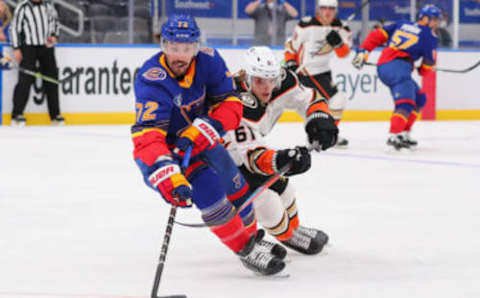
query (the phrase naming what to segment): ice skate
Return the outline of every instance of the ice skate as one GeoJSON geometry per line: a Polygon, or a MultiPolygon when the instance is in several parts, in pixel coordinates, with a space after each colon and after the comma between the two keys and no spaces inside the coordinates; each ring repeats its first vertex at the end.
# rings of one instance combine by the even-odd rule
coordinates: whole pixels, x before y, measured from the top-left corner
{"type": "Polygon", "coordinates": [[[335,145],[335,148],[341,149],[345,149],[348,148],[349,142],[347,139],[340,136],[339,136],[335,145]]]}
{"type": "Polygon", "coordinates": [[[282,244],[286,246],[303,254],[312,255],[317,254],[321,252],[324,246],[328,241],[328,236],[321,231],[304,227],[300,227],[296,230],[295,230],[291,238],[285,241],[282,241],[282,244]]]}
{"type": "Polygon", "coordinates": [[[24,127],[26,124],[26,118],[22,115],[18,115],[14,117],[13,117],[11,121],[11,126],[16,127],[24,127]]]}
{"type": "Polygon", "coordinates": [[[413,150],[415,150],[416,149],[418,144],[417,140],[414,140],[411,136],[409,131],[406,131],[402,133],[403,137],[405,141],[409,146],[410,148],[408,149],[413,150]]]}
{"type": "Polygon", "coordinates": [[[265,231],[260,229],[257,233],[257,237],[260,237],[263,239],[259,241],[257,245],[265,252],[272,254],[274,256],[279,259],[284,260],[287,254],[287,250],[282,246],[278,244],[269,241],[263,240],[264,234],[265,236],[265,231]],[[259,234],[263,234],[259,236],[258,236],[259,234]]]}
{"type": "Polygon", "coordinates": [[[65,124],[65,120],[61,115],[57,115],[54,119],[51,120],[51,124],[54,126],[64,126],[65,124]]]}
{"type": "Polygon", "coordinates": [[[298,232],[311,238],[321,246],[323,248],[328,243],[329,239],[328,235],[322,231],[314,228],[310,228],[306,227],[300,225],[297,229],[298,232]]]}
{"type": "Polygon", "coordinates": [[[410,149],[410,145],[406,142],[405,137],[401,134],[391,134],[389,138],[387,140],[387,150],[393,150],[398,152],[403,150],[405,149],[409,150],[410,149]]]}
{"type": "Polygon", "coordinates": [[[285,263],[280,259],[269,253],[264,251],[264,248],[260,244],[265,233],[259,233],[255,236],[252,236],[247,244],[238,254],[243,265],[248,269],[260,275],[267,276],[273,275],[278,273],[282,271],[285,267],[285,263]]]}

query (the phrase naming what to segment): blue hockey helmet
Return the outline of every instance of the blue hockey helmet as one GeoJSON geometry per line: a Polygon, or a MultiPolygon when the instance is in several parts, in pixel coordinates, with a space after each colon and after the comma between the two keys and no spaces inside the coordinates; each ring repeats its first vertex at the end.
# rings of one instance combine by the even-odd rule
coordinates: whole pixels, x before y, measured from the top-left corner
{"type": "Polygon", "coordinates": [[[421,19],[425,16],[429,17],[429,19],[432,19],[433,17],[438,18],[442,17],[441,16],[441,10],[436,6],[432,4],[428,4],[424,6],[423,6],[420,11],[419,14],[419,19],[421,19]]]}
{"type": "Polygon", "coordinates": [[[168,20],[162,25],[161,32],[161,36],[163,41],[179,42],[190,43],[198,42],[200,35],[200,30],[194,18],[189,15],[185,15],[175,14],[170,16],[169,16],[168,20]]]}

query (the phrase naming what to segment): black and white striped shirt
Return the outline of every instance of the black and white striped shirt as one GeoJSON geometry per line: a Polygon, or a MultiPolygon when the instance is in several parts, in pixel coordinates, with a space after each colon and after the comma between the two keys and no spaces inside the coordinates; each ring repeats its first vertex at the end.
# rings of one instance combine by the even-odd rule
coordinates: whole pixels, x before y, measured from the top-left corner
{"type": "Polygon", "coordinates": [[[59,30],[57,17],[57,13],[53,5],[48,0],[42,0],[37,3],[30,0],[24,0],[18,4],[15,10],[11,25],[11,40],[13,48],[18,48],[22,45],[37,46],[42,46],[46,44],[49,36],[58,36],[59,30]]]}

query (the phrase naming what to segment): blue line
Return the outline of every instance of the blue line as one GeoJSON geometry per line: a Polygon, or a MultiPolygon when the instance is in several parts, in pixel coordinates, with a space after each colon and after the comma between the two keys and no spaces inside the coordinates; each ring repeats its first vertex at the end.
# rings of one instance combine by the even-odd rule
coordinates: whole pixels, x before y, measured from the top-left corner
{"type": "Polygon", "coordinates": [[[371,156],[356,154],[345,154],[339,153],[325,152],[324,155],[346,157],[362,159],[375,160],[389,161],[398,162],[402,162],[422,164],[432,165],[447,166],[461,167],[474,168],[480,168],[480,164],[474,164],[455,162],[433,161],[426,160],[406,159],[387,157],[383,157],[371,156]]]}

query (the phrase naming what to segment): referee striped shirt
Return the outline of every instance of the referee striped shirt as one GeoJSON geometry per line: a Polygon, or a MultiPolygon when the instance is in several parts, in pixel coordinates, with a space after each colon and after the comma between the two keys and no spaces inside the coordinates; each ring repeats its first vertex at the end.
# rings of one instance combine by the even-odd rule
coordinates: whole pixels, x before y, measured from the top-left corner
{"type": "Polygon", "coordinates": [[[45,46],[49,36],[58,36],[59,29],[57,17],[57,13],[53,5],[48,0],[42,0],[39,2],[34,2],[30,0],[24,0],[18,4],[15,10],[11,25],[11,40],[13,48],[18,48],[23,45],[36,46],[45,46]]]}

